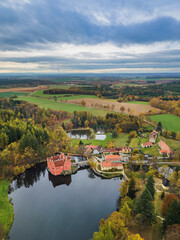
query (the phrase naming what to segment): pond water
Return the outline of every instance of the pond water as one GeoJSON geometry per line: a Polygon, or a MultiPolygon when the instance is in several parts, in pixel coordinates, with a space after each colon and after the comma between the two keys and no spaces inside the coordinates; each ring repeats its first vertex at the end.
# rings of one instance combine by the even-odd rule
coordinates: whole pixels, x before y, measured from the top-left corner
{"type": "Polygon", "coordinates": [[[93,232],[98,230],[99,222],[101,218],[106,218],[111,213],[116,210],[116,204],[119,194],[118,189],[121,181],[119,178],[115,179],[102,179],[94,175],[94,173],[89,169],[79,171],[75,175],[67,176],[60,176],[56,177],[51,175],[47,170],[45,164],[42,164],[28,170],[17,178],[11,182],[9,196],[12,200],[15,216],[13,224],[9,234],[9,239],[16,240],[47,240],[54,240],[58,239],[67,240],[87,240],[93,237],[93,232]]]}
{"type": "Polygon", "coordinates": [[[78,129],[80,130],[71,130],[71,131],[66,134],[68,134],[70,138],[83,139],[90,139],[91,135],[91,134],[90,130],[82,129],[78,129]]]}
{"type": "MultiPolygon", "coordinates": [[[[82,129],[78,129],[80,130],[71,130],[71,131],[67,133],[70,138],[80,139],[84,140],[82,139],[89,139],[91,138],[91,134],[90,130],[82,129]]],[[[98,131],[95,135],[95,139],[98,140],[105,140],[106,138],[106,134],[103,134],[105,133],[99,131],[99,133],[98,131]]]]}

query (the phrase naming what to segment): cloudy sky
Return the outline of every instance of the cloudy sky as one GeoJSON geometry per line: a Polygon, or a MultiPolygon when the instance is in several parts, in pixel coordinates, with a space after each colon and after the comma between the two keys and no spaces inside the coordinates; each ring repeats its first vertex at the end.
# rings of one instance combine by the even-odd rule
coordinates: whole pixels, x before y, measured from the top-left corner
{"type": "Polygon", "coordinates": [[[17,72],[69,73],[144,73],[149,72],[155,73],[168,72],[172,73],[180,72],[180,0],[70,0],[0,0],[0,73],[17,72]]]}

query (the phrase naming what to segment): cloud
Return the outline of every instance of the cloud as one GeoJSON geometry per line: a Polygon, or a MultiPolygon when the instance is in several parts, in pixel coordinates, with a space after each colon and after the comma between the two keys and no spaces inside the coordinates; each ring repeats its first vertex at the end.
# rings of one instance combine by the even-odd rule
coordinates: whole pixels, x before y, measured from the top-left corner
{"type": "Polygon", "coordinates": [[[85,0],[81,1],[77,0],[38,0],[2,0],[0,3],[0,61],[8,64],[8,70],[11,62],[13,71],[15,71],[15,66],[20,69],[18,64],[25,64],[25,68],[37,71],[48,69],[55,70],[60,68],[65,70],[90,69],[96,71],[96,69],[127,68],[135,67],[140,68],[157,67],[164,68],[169,66],[176,68],[180,66],[180,2],[177,0],[153,0],[149,1],[139,0],[134,1],[130,0],[85,0]]]}

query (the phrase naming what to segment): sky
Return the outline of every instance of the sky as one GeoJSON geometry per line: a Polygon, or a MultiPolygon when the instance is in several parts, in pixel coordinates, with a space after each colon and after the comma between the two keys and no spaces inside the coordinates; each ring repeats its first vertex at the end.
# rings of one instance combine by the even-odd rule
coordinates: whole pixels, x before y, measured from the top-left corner
{"type": "Polygon", "coordinates": [[[0,73],[110,73],[180,73],[180,0],[152,0],[148,1],[144,0],[0,0],[0,73]]]}

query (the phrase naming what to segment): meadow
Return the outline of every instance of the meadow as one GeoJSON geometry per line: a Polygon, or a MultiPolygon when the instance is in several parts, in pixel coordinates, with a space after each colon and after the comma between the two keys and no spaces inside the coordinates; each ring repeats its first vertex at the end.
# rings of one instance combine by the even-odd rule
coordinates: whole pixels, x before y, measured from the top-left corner
{"type": "Polygon", "coordinates": [[[3,229],[3,233],[2,233],[0,228],[0,239],[6,239],[7,236],[12,224],[13,220],[14,213],[13,212],[13,207],[8,197],[8,195],[9,181],[5,180],[1,180],[0,183],[0,197],[1,195],[0,202],[0,227],[4,228],[3,229]]]}
{"type": "Polygon", "coordinates": [[[126,103],[138,104],[149,105],[149,102],[137,101],[130,101],[126,103]]]}
{"type": "MultiPolygon", "coordinates": [[[[85,98],[97,98],[97,96],[91,95],[86,95],[70,94],[45,94],[44,95],[43,90],[38,90],[40,91],[35,91],[34,93],[30,94],[31,96],[43,98],[47,98],[47,99],[56,97],[59,100],[71,100],[85,98]]],[[[66,87],[68,85],[61,85],[66,87]]]]}
{"type": "Polygon", "coordinates": [[[22,92],[0,92],[0,97],[10,97],[12,95],[21,96],[23,96],[28,93],[22,92]]]}
{"type": "Polygon", "coordinates": [[[159,115],[154,115],[150,116],[150,119],[157,123],[160,122],[162,123],[162,127],[168,129],[169,131],[180,132],[180,117],[172,115],[173,114],[163,114],[159,115]]]}
{"type": "Polygon", "coordinates": [[[39,107],[47,109],[61,110],[66,111],[72,113],[75,111],[87,111],[91,113],[96,116],[107,116],[105,115],[109,112],[106,110],[98,109],[94,108],[86,107],[78,105],[66,103],[62,103],[54,100],[40,98],[28,96],[21,96],[17,98],[20,100],[27,101],[27,102],[38,105],[39,107]]]}

